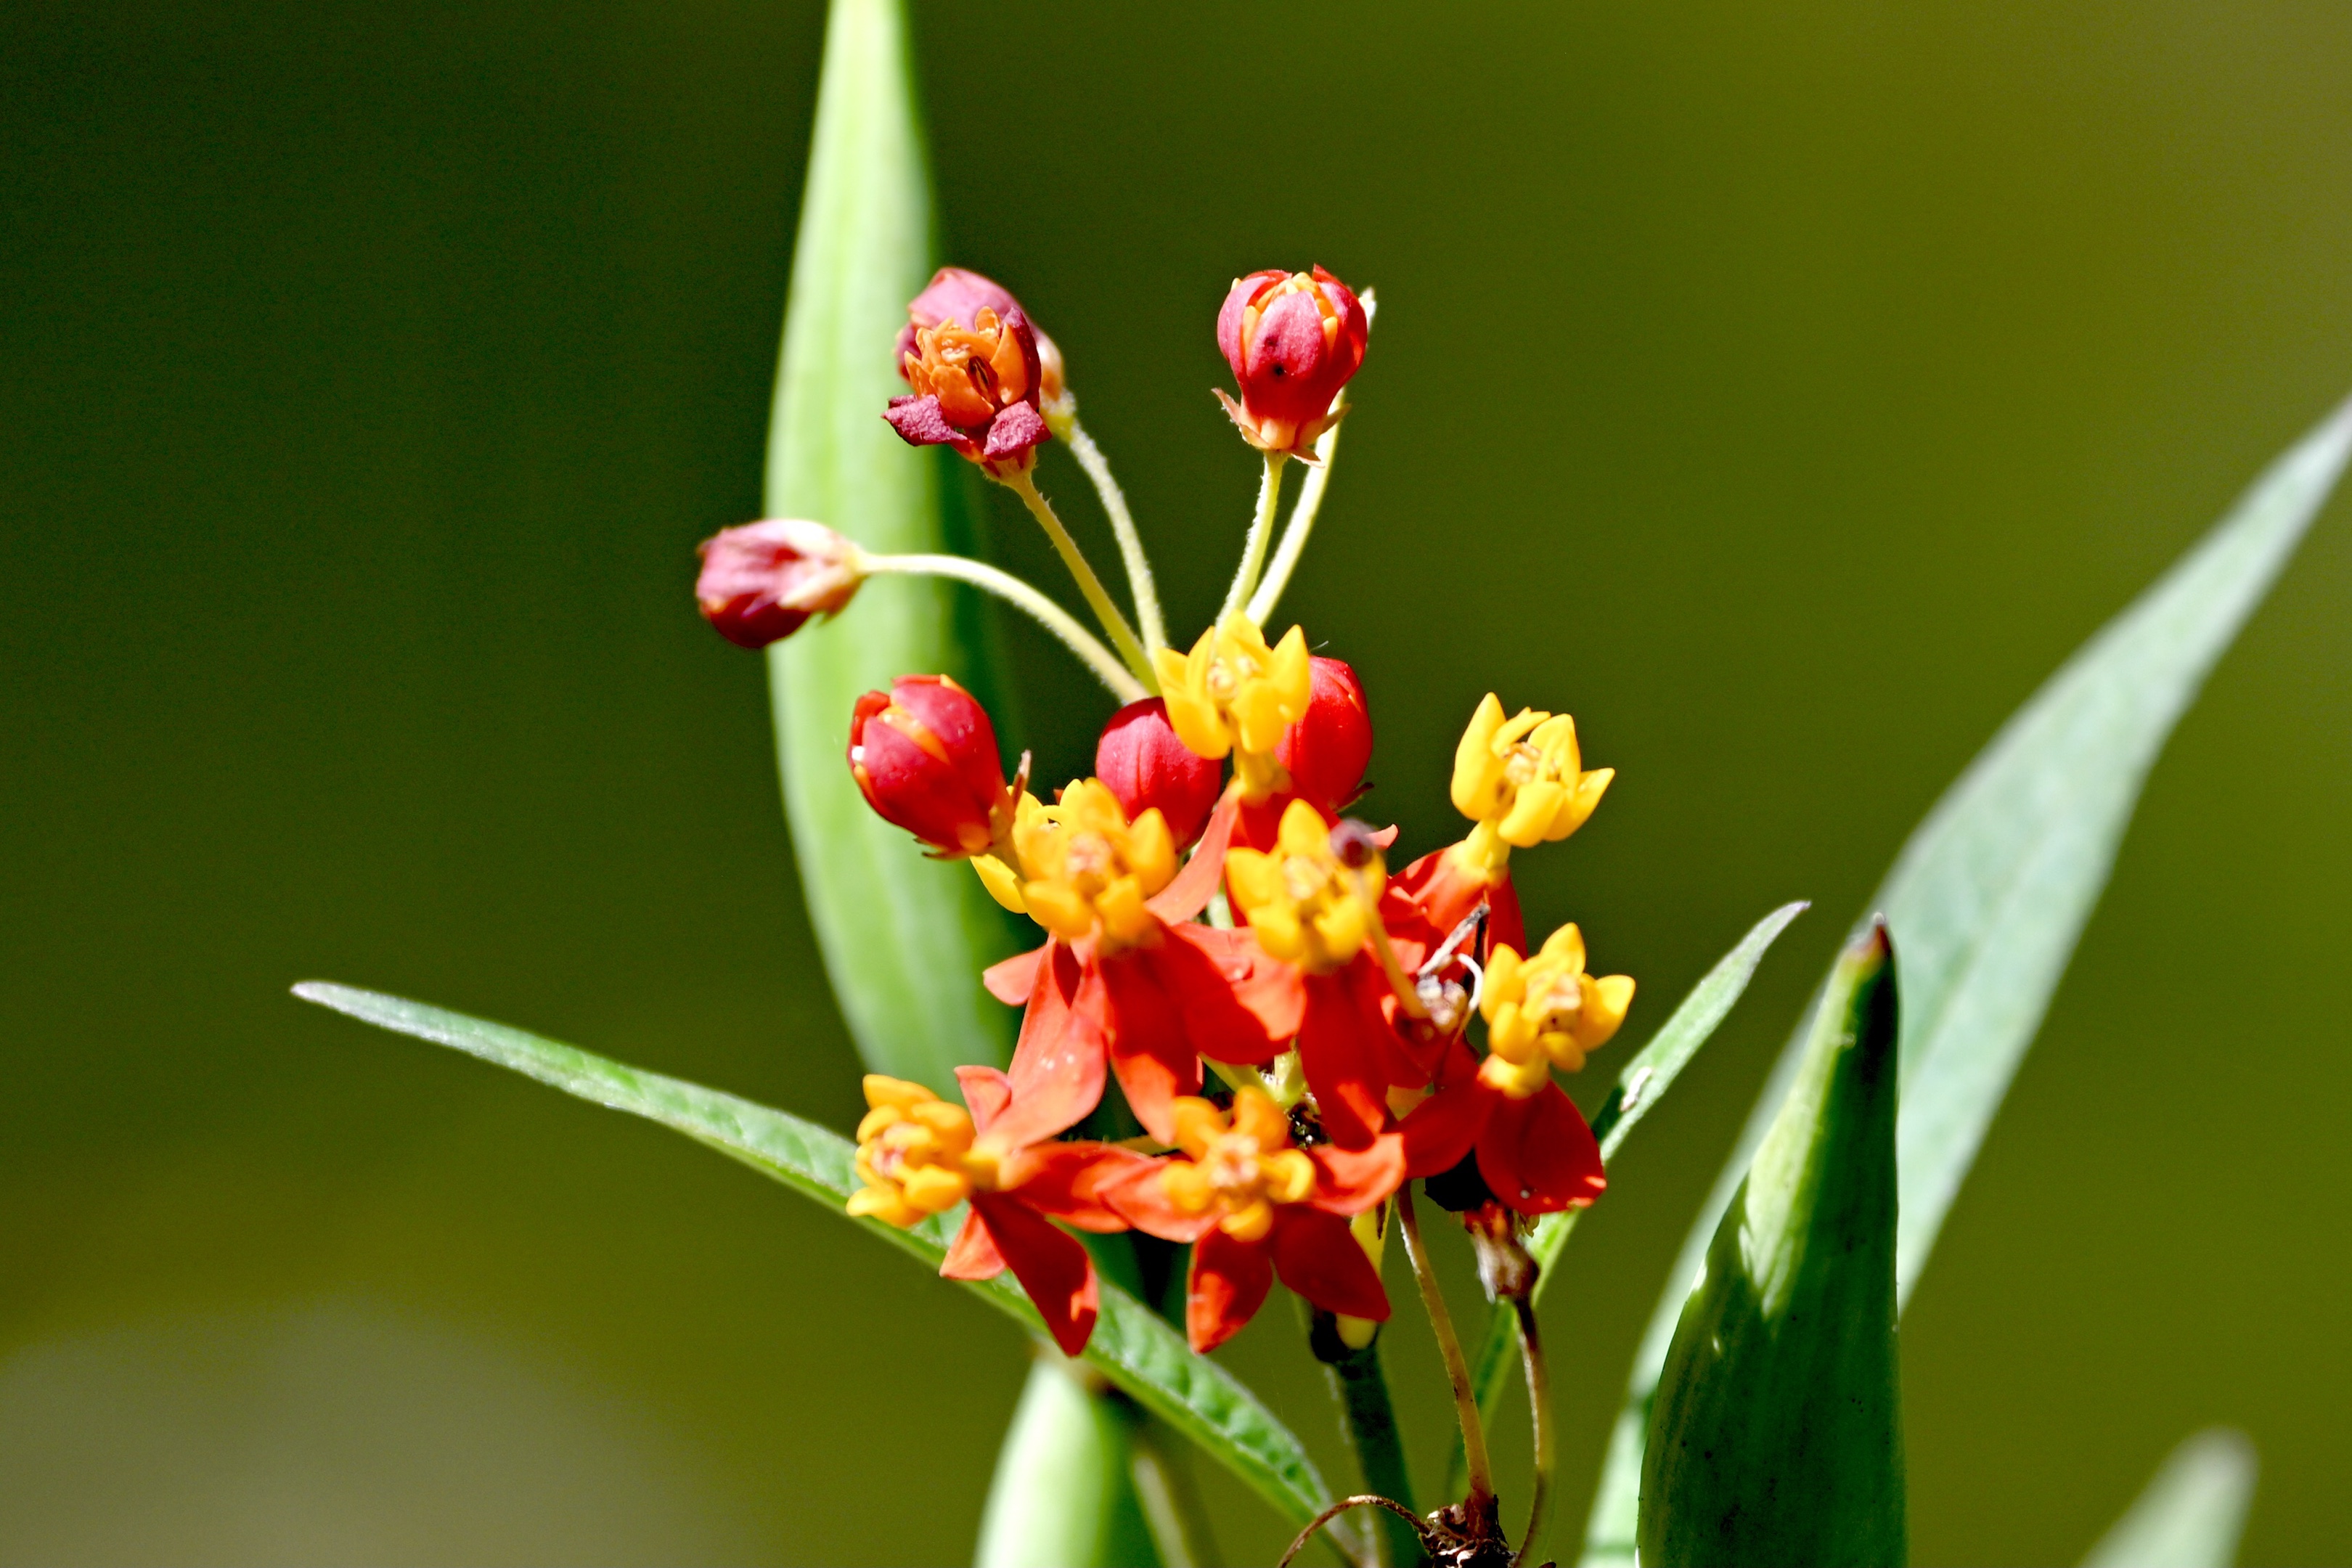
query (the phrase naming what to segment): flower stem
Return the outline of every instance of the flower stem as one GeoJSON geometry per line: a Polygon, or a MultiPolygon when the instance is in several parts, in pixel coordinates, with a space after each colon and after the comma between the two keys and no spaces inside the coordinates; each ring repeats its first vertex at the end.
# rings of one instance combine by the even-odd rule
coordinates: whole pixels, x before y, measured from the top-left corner
{"type": "MultiPolygon", "coordinates": [[[[1310,1317],[1310,1351],[1325,1364],[1343,1412],[1344,1432],[1370,1493],[1386,1496],[1412,1513],[1413,1503],[1409,1470],[1378,1352],[1377,1340],[1358,1349],[1346,1344],[1335,1315],[1318,1310],[1310,1317]]],[[[1421,1532],[1408,1519],[1382,1517],[1373,1543],[1378,1568],[1413,1568],[1423,1561],[1421,1532]]]]}
{"type": "Polygon", "coordinates": [[[1480,1416],[1466,1363],[1425,1248],[1408,1183],[1397,1189],[1396,1201],[1409,1256],[1432,1329],[1440,1347],[1457,1408],[1468,1478],[1467,1503],[1483,1504],[1494,1496],[1491,1468],[1480,1416]]]}
{"type": "Polygon", "coordinates": [[[1123,704],[1149,694],[1132,673],[1075,617],[1026,582],[992,565],[960,556],[933,553],[877,554],[860,552],[858,563],[866,573],[940,576],[961,581],[992,593],[1031,616],[1081,658],[1123,704]]]}
{"type": "Polygon", "coordinates": [[[1256,586],[1267,551],[1278,502],[1286,454],[1266,451],[1260,495],[1239,566],[1219,614],[1220,623],[1228,616],[1244,610],[1256,586]]]}
{"type": "Polygon", "coordinates": [[[1192,1475],[1186,1446],[1163,1422],[1144,1414],[1130,1432],[1131,1471],[1138,1500],[1164,1568],[1204,1568],[1220,1560],[1206,1510],[1192,1475]]]}
{"type": "Polygon", "coordinates": [[[1143,686],[1142,695],[1157,691],[1157,681],[1140,642],[1052,507],[1037,489],[1030,472],[1017,471],[999,481],[1018,494],[1045,530],[1122,660],[1143,686]]]}
{"type": "Polygon", "coordinates": [[[1549,1500],[1555,1463],[1556,1437],[1549,1392],[1548,1373],[1532,1300],[1528,1294],[1512,1299],[1532,1415],[1535,1459],[1529,1514],[1525,1534],[1513,1561],[1515,1568],[1527,1561],[1539,1541],[1549,1500]]]}
{"type": "Polygon", "coordinates": [[[1066,442],[1074,457],[1094,483],[1118,543],[1135,606],[1141,641],[1147,649],[1169,646],[1154,574],[1125,498],[1097,445],[1073,415],[1066,442]]]}
{"type": "Polygon", "coordinates": [[[1318,463],[1308,467],[1297,500],[1261,582],[1249,599],[1246,608],[1251,618],[1262,625],[1274,611],[1304,552],[1325,495],[1341,426],[1335,423],[1318,438],[1316,448],[1318,463]]]}

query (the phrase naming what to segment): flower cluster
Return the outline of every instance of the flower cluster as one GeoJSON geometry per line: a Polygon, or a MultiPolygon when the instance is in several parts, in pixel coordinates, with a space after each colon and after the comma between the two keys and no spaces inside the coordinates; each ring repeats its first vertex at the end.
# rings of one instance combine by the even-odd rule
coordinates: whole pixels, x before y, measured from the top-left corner
{"type": "MultiPolygon", "coordinates": [[[[1395,835],[1347,815],[1362,793],[1374,735],[1364,687],[1349,663],[1313,655],[1300,628],[1269,641],[1245,580],[1188,650],[1161,645],[1153,599],[1139,658],[1100,653],[1128,700],[1101,729],[1093,773],[1041,798],[1028,790],[1026,759],[1009,780],[988,713],[946,676],[911,675],[858,700],[849,721],[847,761],[865,800],[936,857],[970,860],[992,896],[1037,926],[1040,945],[986,971],[988,991],[1024,1012],[1010,1068],[961,1068],[961,1107],[911,1083],[869,1076],[851,1212],[900,1226],[965,1209],[942,1273],[965,1279],[1013,1271],[1062,1349],[1075,1354],[1093,1328],[1099,1287],[1079,1232],[1138,1231],[1190,1247],[1184,1322],[1193,1348],[1206,1352],[1248,1322],[1278,1279],[1323,1311],[1370,1324],[1389,1316],[1370,1216],[1411,1179],[1492,1229],[1595,1201],[1606,1184],[1593,1135],[1555,1079],[1613,1037],[1634,994],[1632,979],[1588,973],[1583,933],[1568,924],[1531,949],[1511,877],[1511,852],[1568,837],[1591,816],[1613,775],[1584,769],[1571,718],[1483,700],[1461,737],[1450,784],[1467,832],[1389,872],[1395,835]]],[[[1004,482],[1023,484],[1049,428],[1076,429],[1059,356],[1009,293],[978,275],[949,268],[914,300],[897,352],[910,391],[886,416],[909,443],[948,445],[1004,482]]],[[[1216,323],[1240,395],[1220,394],[1247,442],[1267,455],[1269,510],[1281,462],[1328,454],[1345,385],[1363,361],[1370,313],[1353,292],[1321,268],[1238,279],[1216,323]]],[[[703,602],[721,630],[781,628],[844,604],[863,572],[888,567],[812,524],[761,523],[712,542],[703,602]]]]}

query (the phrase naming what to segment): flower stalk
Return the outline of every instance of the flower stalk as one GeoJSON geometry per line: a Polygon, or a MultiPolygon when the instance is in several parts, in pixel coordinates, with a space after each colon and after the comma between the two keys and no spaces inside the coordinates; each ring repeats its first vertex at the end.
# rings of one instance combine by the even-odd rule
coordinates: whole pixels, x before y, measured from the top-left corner
{"type": "Polygon", "coordinates": [[[1261,488],[1255,511],[1245,540],[1242,558],[1219,614],[1220,622],[1244,607],[1257,585],[1266,554],[1278,504],[1286,455],[1279,450],[1265,451],[1261,488]]]}
{"type": "Polygon", "coordinates": [[[1147,650],[1170,646],[1156,585],[1156,579],[1125,497],[1098,446],[1073,414],[1066,440],[1072,454],[1094,484],[1118,542],[1136,608],[1138,632],[1147,650]]]}
{"type": "Polygon", "coordinates": [[[1018,494],[1042,527],[1076,581],[1081,592],[1126,666],[1142,685],[1140,695],[1156,694],[1158,688],[1150,659],[1130,624],[1109,596],[1101,581],[1050,504],[1036,489],[1032,474],[1024,468],[1001,476],[999,481],[1018,494]]]}
{"type": "Polygon", "coordinates": [[[861,554],[858,564],[869,574],[931,575],[957,580],[982,589],[1027,614],[1076,654],[1122,703],[1139,700],[1150,694],[1130,669],[1074,616],[1024,580],[987,563],[951,554],[927,553],[861,554]]]}
{"type": "Polygon", "coordinates": [[[1495,1498],[1490,1459],[1469,1371],[1422,1236],[1409,1183],[1397,1190],[1395,1203],[1408,1253],[1425,1310],[1446,1368],[1461,1429],[1468,1482],[1465,1507],[1475,1516],[1495,1498]]]}

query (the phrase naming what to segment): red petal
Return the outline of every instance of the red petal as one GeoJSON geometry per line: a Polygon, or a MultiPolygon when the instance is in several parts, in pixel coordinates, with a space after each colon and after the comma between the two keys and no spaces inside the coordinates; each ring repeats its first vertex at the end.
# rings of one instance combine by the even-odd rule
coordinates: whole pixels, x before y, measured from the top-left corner
{"type": "Polygon", "coordinates": [[[1047,1330],[1065,1354],[1075,1357],[1083,1351],[1098,1313],[1098,1288],[1091,1260],[1083,1245],[1017,1201],[1000,1194],[976,1194],[971,1201],[975,1214],[983,1214],[998,1248],[1045,1321],[1047,1330]]]}
{"type": "Polygon", "coordinates": [[[1145,1166],[1156,1173],[1159,1163],[1142,1153],[1095,1142],[1054,1142],[1033,1145],[1019,1163],[1018,1181],[1011,1194],[1034,1210],[1095,1233],[1116,1233],[1130,1228],[1130,1221],[1109,1202],[1107,1192],[1145,1166]]]}
{"type": "Polygon", "coordinates": [[[1017,1147],[1047,1139],[1080,1121],[1098,1104],[1104,1085],[1106,1047],[1103,1028],[1103,1003],[1099,980],[1064,943],[1052,943],[1050,961],[1041,963],[1010,1070],[1014,1101],[992,1131],[1009,1146],[1017,1147]]]}
{"type": "Polygon", "coordinates": [[[1052,944],[1050,940],[1044,947],[1003,960],[982,972],[983,984],[992,994],[1008,1005],[1021,1005],[1034,992],[1039,965],[1052,944]]]}
{"type": "Polygon", "coordinates": [[[1229,846],[1238,798],[1237,791],[1230,790],[1213,813],[1193,856],[1169,884],[1146,902],[1148,908],[1166,923],[1178,924],[1192,921],[1208,905],[1223,878],[1225,855],[1229,846]]]}
{"type": "MultiPolygon", "coordinates": [[[[1025,401],[1013,403],[999,412],[989,426],[982,455],[992,462],[1017,456],[1050,438],[1048,428],[1037,409],[1025,401]]],[[[1036,384],[1034,371],[1031,384],[1036,384]]]]}
{"type": "Polygon", "coordinates": [[[1489,917],[1486,936],[1488,952],[1497,945],[1507,945],[1525,956],[1529,952],[1523,917],[1517,894],[1511,879],[1507,874],[1502,881],[1488,889],[1489,917]]]}
{"type": "Polygon", "coordinates": [[[1317,1168],[1317,1184],[1310,1201],[1316,1208],[1338,1215],[1353,1215],[1373,1207],[1395,1191],[1406,1177],[1406,1148],[1401,1135],[1391,1131],[1379,1137],[1369,1149],[1349,1152],[1336,1145],[1320,1145],[1306,1151],[1317,1168]]]}
{"type": "Polygon", "coordinates": [[[1012,1080],[1003,1073],[991,1067],[965,1066],[954,1069],[959,1085],[977,1131],[985,1131],[1001,1113],[1013,1097],[1012,1080]]]}
{"type": "Polygon", "coordinates": [[[1391,1314],[1389,1303],[1378,1275],[1343,1218],[1315,1210],[1292,1206],[1280,1210],[1271,1239],[1274,1264],[1284,1283],[1307,1300],[1329,1311],[1375,1321],[1385,1321],[1391,1314]]]}
{"type": "Polygon", "coordinates": [[[1108,996],[1108,1034],[1111,1066],[1138,1121],[1153,1138],[1164,1143],[1173,1142],[1172,1098],[1199,1093],[1202,1070],[1175,998],[1161,989],[1152,951],[1139,950],[1097,961],[1091,970],[1108,996]]]}
{"type": "Polygon", "coordinates": [[[1137,1229],[1162,1239],[1181,1243],[1192,1243],[1214,1225],[1213,1217],[1190,1215],[1178,1210],[1168,1198],[1161,1178],[1168,1163],[1163,1159],[1139,1156],[1143,1163],[1104,1186],[1101,1196],[1137,1229]]]}
{"type": "Polygon", "coordinates": [[[1334,1142],[1349,1148],[1366,1149],[1381,1131],[1386,1119],[1385,1091],[1388,1081],[1382,1040],[1390,1032],[1376,1013],[1368,1017],[1358,987],[1345,969],[1333,973],[1304,976],[1305,1004],[1297,1042],[1302,1066],[1320,1108],[1324,1128],[1334,1142]]]}
{"type": "Polygon", "coordinates": [[[1265,1063],[1282,1054],[1297,1032],[1305,1001],[1297,968],[1266,956],[1250,933],[1187,923],[1165,928],[1166,941],[1150,955],[1160,986],[1176,1003],[1195,1051],[1223,1062],[1265,1063]]]}
{"type": "Polygon", "coordinates": [[[1004,1270],[1006,1264],[977,1205],[967,1212],[967,1216],[939,1269],[942,1278],[965,1280],[991,1279],[1004,1270]]]}
{"type": "Polygon", "coordinates": [[[1505,1205],[1523,1214],[1538,1214],[1589,1205],[1604,1191],[1606,1181],[1597,1142],[1575,1106],[1554,1083],[1524,1100],[1501,1097],[1477,1145],[1478,1169],[1489,1187],[1505,1205]]]}
{"type": "Polygon", "coordinates": [[[1438,1091],[1405,1116],[1399,1129],[1405,1144],[1408,1173],[1415,1179],[1436,1175],[1456,1165],[1485,1131],[1501,1094],[1477,1079],[1476,1064],[1467,1048],[1456,1041],[1449,1051],[1438,1091]]]}
{"type": "Polygon", "coordinates": [[[1187,1327],[1190,1344],[1196,1352],[1206,1353],[1245,1326],[1265,1300],[1273,1282],[1274,1269],[1265,1245],[1238,1242],[1222,1230],[1212,1227],[1194,1244],[1188,1286],[1187,1327]]]}
{"type": "Polygon", "coordinates": [[[901,437],[910,445],[954,444],[960,447],[969,445],[969,438],[947,422],[937,396],[928,395],[920,396],[903,395],[890,399],[884,416],[901,437]]]}

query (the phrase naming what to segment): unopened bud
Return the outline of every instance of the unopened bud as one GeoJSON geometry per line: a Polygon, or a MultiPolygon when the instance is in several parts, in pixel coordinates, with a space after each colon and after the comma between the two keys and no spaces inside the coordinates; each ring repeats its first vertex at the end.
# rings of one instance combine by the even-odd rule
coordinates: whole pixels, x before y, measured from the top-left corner
{"type": "Polygon", "coordinates": [[[756,649],[792,635],[815,615],[837,613],[848,605],[866,576],[856,544],[816,521],[777,518],[725,530],[698,547],[703,564],[695,590],[701,613],[720,634],[740,646],[756,649]]]}
{"type": "Polygon", "coordinates": [[[1318,656],[1310,660],[1311,696],[1305,715],[1286,729],[1275,752],[1276,760],[1289,773],[1295,791],[1327,810],[1336,812],[1360,794],[1372,751],[1373,734],[1363,688],[1352,668],[1344,661],[1318,656]]]}
{"type": "Polygon", "coordinates": [[[1218,317],[1217,340],[1240,387],[1240,398],[1217,393],[1246,441],[1263,450],[1305,456],[1329,423],[1332,403],[1363,362],[1370,320],[1354,292],[1318,266],[1310,273],[1286,274],[1278,269],[1256,272],[1236,280],[1218,317]]]}
{"type": "Polygon", "coordinates": [[[1106,725],[1098,743],[1094,773],[1112,792],[1131,822],[1150,808],[1159,808],[1179,849],[1198,839],[1222,791],[1219,763],[1194,753],[1177,735],[1168,719],[1164,700],[1150,697],[1121,708],[1106,725]]]}
{"type": "Polygon", "coordinates": [[[978,701],[946,676],[907,676],[894,682],[890,693],[868,692],[856,703],[849,732],[848,763],[861,792],[877,814],[929,845],[940,856],[959,858],[982,854],[1009,835],[1018,795],[1004,781],[992,724],[978,701]]]}

